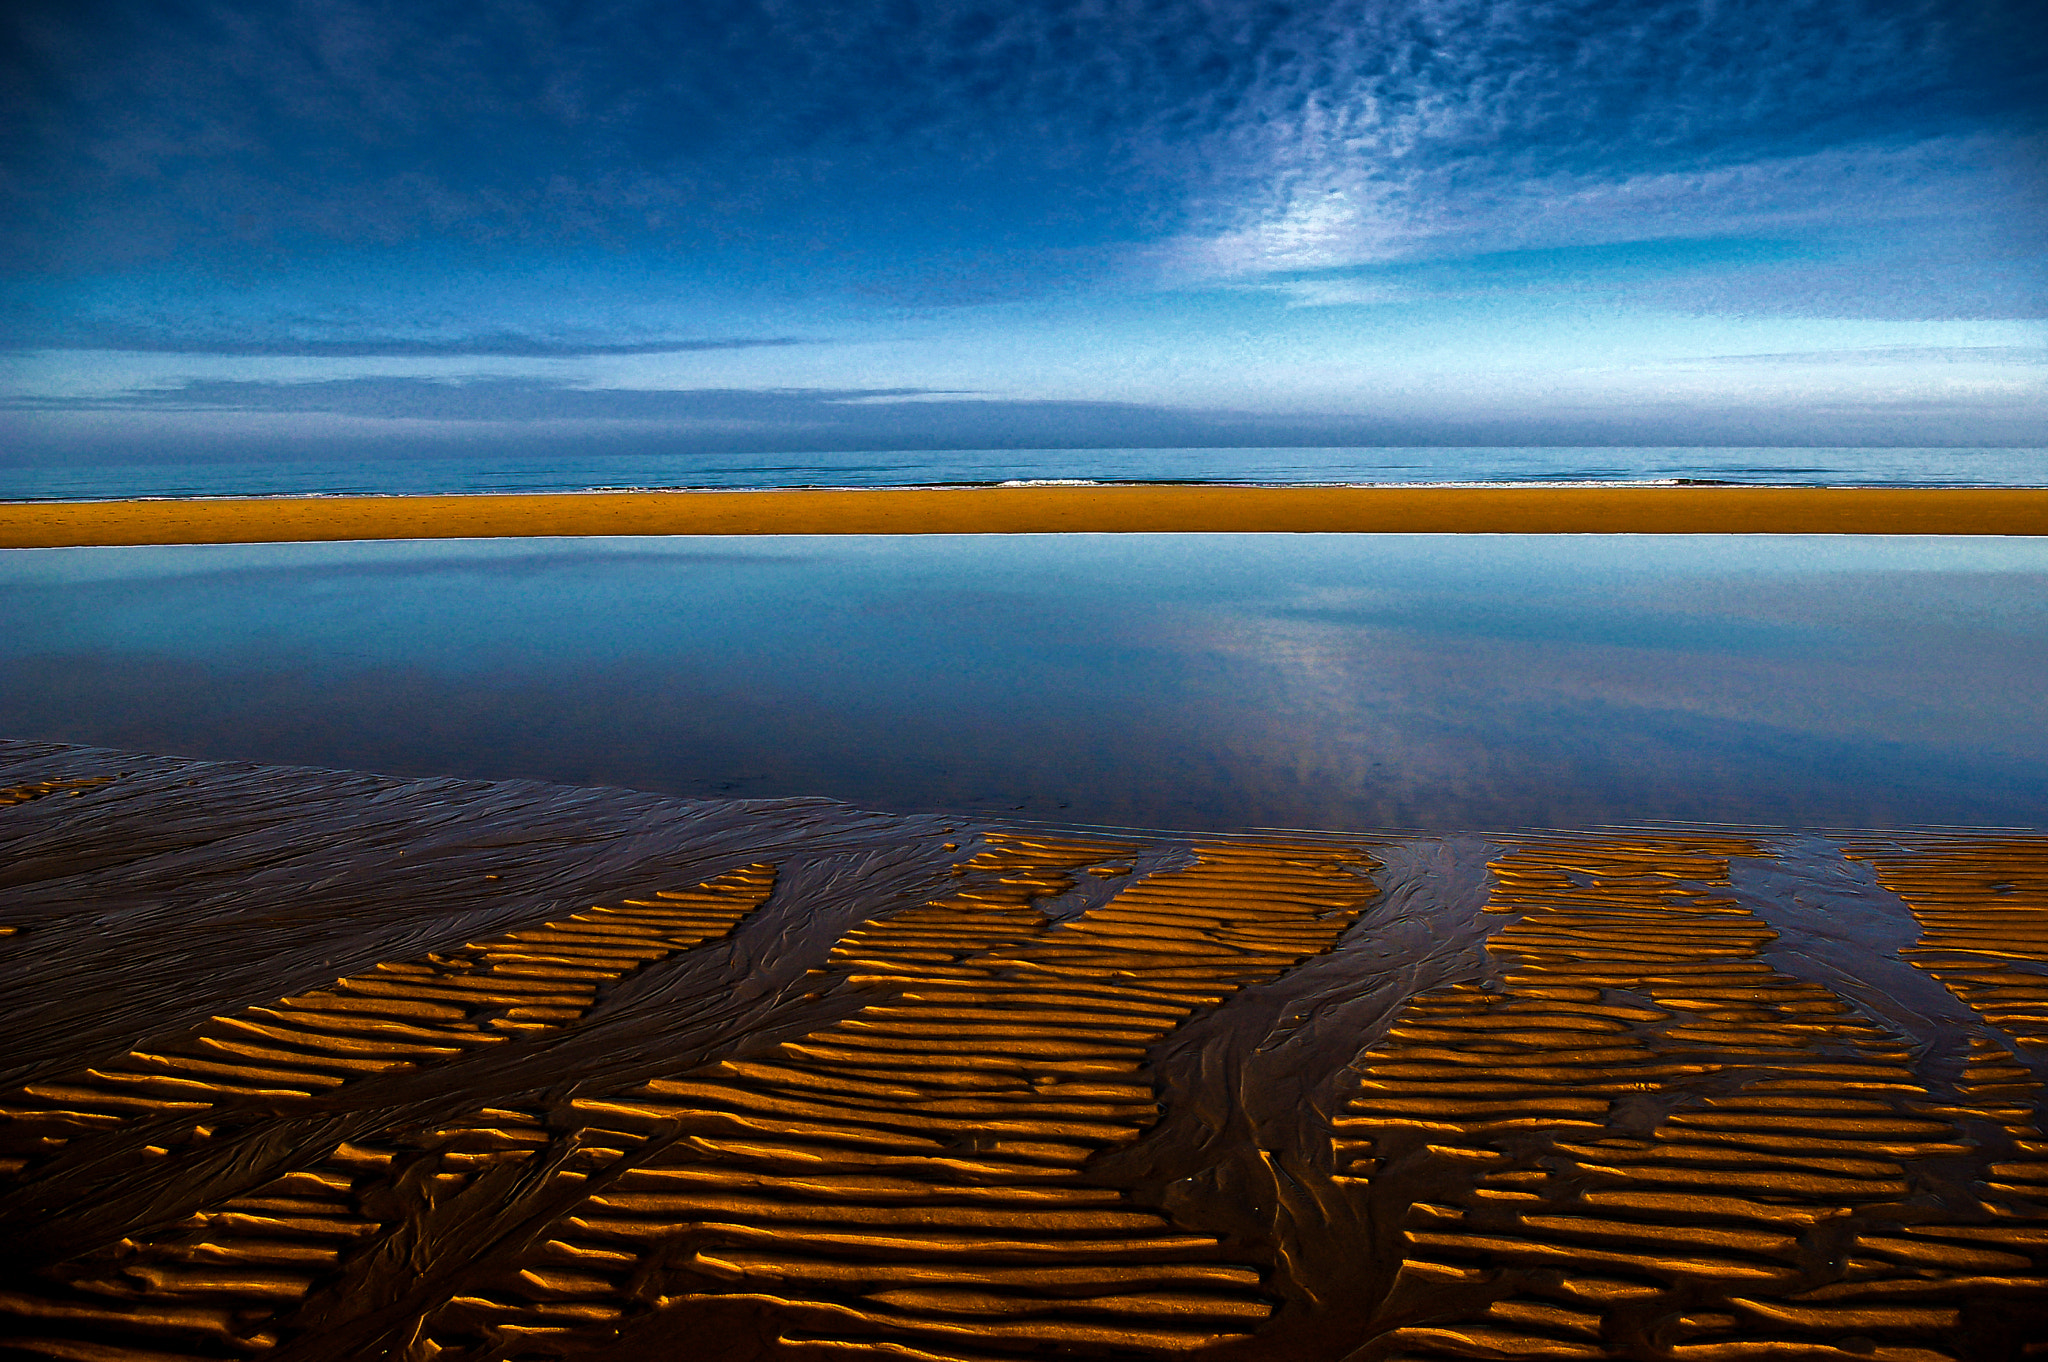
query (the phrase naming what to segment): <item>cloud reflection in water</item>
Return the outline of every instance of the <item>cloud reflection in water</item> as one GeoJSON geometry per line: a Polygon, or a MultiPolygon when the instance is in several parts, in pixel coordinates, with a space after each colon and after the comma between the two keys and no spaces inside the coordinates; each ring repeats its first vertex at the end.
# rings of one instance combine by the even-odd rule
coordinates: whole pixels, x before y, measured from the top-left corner
{"type": "Polygon", "coordinates": [[[1052,819],[1159,826],[1495,827],[1674,819],[1792,824],[2039,823],[2048,774],[2048,546],[2037,540],[1782,538],[1131,535],[1085,536],[520,541],[31,551],[0,558],[0,703],[8,736],[390,772],[615,784],[695,794],[826,795],[886,809],[973,807],[1052,819]]]}

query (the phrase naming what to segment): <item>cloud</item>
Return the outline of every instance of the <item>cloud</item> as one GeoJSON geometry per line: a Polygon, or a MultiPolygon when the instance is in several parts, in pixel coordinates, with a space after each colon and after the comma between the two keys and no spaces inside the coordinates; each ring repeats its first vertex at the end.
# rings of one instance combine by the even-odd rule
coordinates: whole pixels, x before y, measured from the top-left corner
{"type": "Polygon", "coordinates": [[[1833,365],[1876,366],[1944,364],[1998,364],[2032,366],[2048,365],[2048,347],[2008,345],[2004,346],[1889,346],[1790,352],[1719,355],[1667,362],[1674,365],[1833,365]]]}
{"type": "Polygon", "coordinates": [[[1904,141],[1868,141],[1783,155],[1743,146],[1752,159],[1621,173],[1608,166],[1560,169],[1544,175],[1480,174],[1471,165],[1417,163],[1395,166],[1334,163],[1308,185],[1265,193],[1247,189],[1232,226],[1180,235],[1153,247],[1151,268],[1164,280],[1178,282],[1608,244],[1799,235],[1841,240],[1867,236],[1882,224],[1888,231],[1853,272],[1864,294],[1894,292],[1884,274],[1918,273],[1930,252],[1949,255],[1947,275],[2011,261],[2039,273],[2039,225],[2048,211],[2048,182],[2035,167],[2048,162],[2048,136],[1981,133],[1904,141]]]}
{"type": "Polygon", "coordinates": [[[646,355],[793,346],[821,343],[799,337],[738,337],[619,342],[571,340],[503,333],[447,339],[411,338],[310,339],[287,337],[244,340],[109,327],[82,327],[48,339],[18,337],[10,348],[21,350],[78,350],[216,356],[310,358],[410,357],[421,358],[466,357],[568,358],[646,355]]]}
{"type": "MultiPolygon", "coordinates": [[[[849,214],[892,217],[905,205],[885,184],[922,180],[977,222],[991,209],[1015,221],[1020,200],[1070,216],[1083,195],[1040,193],[1045,176],[1101,159],[1105,137],[1163,76],[1125,69],[1133,53],[1172,54],[1190,13],[1170,4],[1159,21],[1071,6],[808,4],[730,1],[680,7],[639,0],[599,5],[303,0],[280,5],[211,0],[177,7],[90,0],[76,8],[17,6],[15,62],[0,74],[0,111],[17,134],[0,153],[43,233],[76,253],[239,249],[311,239],[381,243],[434,233],[492,240],[689,236],[751,242],[767,223],[779,237],[836,234],[849,214]]],[[[915,214],[919,237],[961,215],[915,214]]]]}
{"type": "MultiPolygon", "coordinates": [[[[1424,297],[1468,297],[1505,291],[1603,292],[1649,308],[1692,314],[1920,319],[2048,318],[2048,255],[2040,233],[2048,208],[2048,134],[1979,133],[1892,143],[1863,143],[1689,171],[1657,170],[1617,178],[1599,170],[1523,180],[1478,178],[1462,189],[1416,189],[1360,207],[1373,189],[1325,193],[1311,213],[1294,204],[1272,219],[1208,234],[1184,234],[1147,248],[1146,272],[1169,287],[1262,282],[1301,304],[1381,301],[1357,278],[1424,297]]],[[[1263,212],[1250,194],[1246,214],[1263,212]]]]}
{"type": "Polygon", "coordinates": [[[900,5],[856,0],[465,4],[450,0],[201,0],[172,7],[141,0],[27,0],[9,12],[16,40],[0,75],[0,122],[15,131],[0,155],[19,216],[15,244],[74,260],[190,250],[218,256],[312,241],[389,242],[427,233],[495,240],[663,236],[728,244],[813,238],[871,252],[892,235],[921,245],[948,234],[1021,246],[1049,232],[1113,244],[1171,234],[1208,244],[1211,269],[1299,268],[1383,254],[1496,217],[1516,184],[1640,185],[1807,154],[1849,141],[1911,141],[1984,124],[2039,125],[2048,48],[2027,0],[1550,0],[1349,0],[1293,6],[1262,0],[938,0],[900,5]]]}
{"type": "Polygon", "coordinates": [[[142,389],[112,397],[16,398],[9,405],[28,410],[289,413],[334,415],[398,421],[487,422],[572,421],[731,421],[797,424],[815,421],[838,405],[929,398],[924,389],[717,389],[671,390],[591,388],[531,377],[479,378],[455,381],[399,376],[300,381],[194,379],[174,387],[142,389]]]}
{"type": "Polygon", "coordinates": [[[1444,446],[2032,446],[2040,443],[2041,400],[2033,390],[1962,399],[1940,391],[1731,394],[1724,384],[1636,397],[1531,401],[1526,393],[1335,414],[1305,410],[1265,413],[1163,403],[1007,398],[923,388],[624,389],[583,387],[531,376],[444,381],[413,377],[362,377],[315,381],[198,380],[110,397],[19,397],[0,404],[0,448],[12,463],[238,457],[337,457],[460,449],[526,457],[581,457],[595,453],[659,453],[1158,448],[1444,446]]]}
{"type": "Polygon", "coordinates": [[[1428,296],[1424,291],[1403,283],[1354,277],[1289,279],[1241,286],[1253,290],[1273,293],[1285,298],[1287,307],[1375,306],[1413,301],[1428,296]]]}
{"type": "Polygon", "coordinates": [[[2048,152],[2041,82],[2004,57],[2017,48],[2048,61],[2040,27],[2005,5],[1661,3],[1590,7],[1446,0],[1428,4],[1306,7],[1280,44],[1295,56],[1261,71],[1235,116],[1216,123],[1183,226],[1143,251],[1142,273],[1169,287],[1555,247],[1668,238],[1797,236],[1857,255],[1838,269],[1701,270],[1686,288],[1628,287],[1641,303],[1702,312],[1883,317],[2044,316],[2048,284],[2039,226],[2048,216],[2048,152]]]}
{"type": "Polygon", "coordinates": [[[797,442],[790,448],[891,447],[888,441],[908,439],[914,447],[1012,447],[1090,439],[1109,444],[1143,433],[1143,444],[1166,432],[1198,445],[1221,429],[1251,429],[1258,418],[1227,412],[1198,412],[1140,403],[1002,399],[922,388],[629,389],[584,387],[542,378],[498,377],[448,381],[411,377],[357,377],[317,381],[200,380],[106,397],[18,397],[0,405],[22,413],[150,417],[223,416],[248,428],[275,432],[271,417],[300,418],[301,433],[338,429],[331,417],[358,431],[383,426],[413,439],[438,426],[445,435],[516,439],[521,426],[637,440],[662,432],[761,432],[768,438],[797,442]]]}

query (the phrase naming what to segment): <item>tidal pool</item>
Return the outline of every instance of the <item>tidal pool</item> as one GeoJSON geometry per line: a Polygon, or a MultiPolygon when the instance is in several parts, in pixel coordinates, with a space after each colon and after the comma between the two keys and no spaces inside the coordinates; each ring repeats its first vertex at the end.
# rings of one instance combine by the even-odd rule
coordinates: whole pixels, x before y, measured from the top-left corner
{"type": "Polygon", "coordinates": [[[640,788],[693,796],[826,796],[892,812],[955,809],[1061,822],[1160,828],[1489,829],[1677,820],[1810,827],[2042,824],[2048,772],[2048,540],[1822,537],[1145,535],[594,539],[18,550],[0,556],[0,736],[272,763],[640,788]]]}

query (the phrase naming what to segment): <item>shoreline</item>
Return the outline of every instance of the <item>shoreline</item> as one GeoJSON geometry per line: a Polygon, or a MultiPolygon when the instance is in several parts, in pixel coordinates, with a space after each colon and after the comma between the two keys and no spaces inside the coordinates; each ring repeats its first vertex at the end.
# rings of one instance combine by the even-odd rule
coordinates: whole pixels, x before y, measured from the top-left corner
{"type": "Polygon", "coordinates": [[[1260,486],[1201,484],[1038,485],[1016,486],[305,496],[0,503],[0,548],[16,548],[468,538],[658,535],[990,534],[1162,532],[1358,533],[2048,535],[2048,488],[1873,488],[1717,486],[1260,486]]]}

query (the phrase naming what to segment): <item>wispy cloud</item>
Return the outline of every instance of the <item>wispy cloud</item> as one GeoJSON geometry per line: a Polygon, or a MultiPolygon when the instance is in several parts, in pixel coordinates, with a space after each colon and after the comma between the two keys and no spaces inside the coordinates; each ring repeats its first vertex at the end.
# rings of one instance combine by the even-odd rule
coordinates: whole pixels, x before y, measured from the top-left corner
{"type": "Polygon", "coordinates": [[[19,350],[117,351],[134,353],[287,358],[431,358],[456,357],[565,358],[648,355],[794,346],[821,343],[800,337],[746,337],[632,341],[601,341],[561,339],[505,333],[454,338],[370,337],[343,339],[281,337],[238,339],[111,328],[80,328],[60,337],[18,339],[12,348],[19,350]]]}
{"type": "Polygon", "coordinates": [[[1846,273],[1854,287],[1730,287],[1713,307],[1758,314],[1930,317],[2044,315],[2048,302],[2038,226],[2048,215],[2048,150],[2039,88],[2007,54],[2023,49],[2048,62],[2041,33],[2009,5],[1811,3],[1778,7],[1665,0],[1615,7],[1436,0],[1413,4],[1305,7],[1271,42],[1280,51],[1234,99],[1237,111],[1212,123],[1183,229],[1148,248],[1145,267],[1169,286],[1598,242],[1795,233],[1870,246],[1846,273]],[[1924,258],[1944,249],[1976,258],[2033,254],[2036,263],[1988,287],[1959,267],[1927,272],[1924,258]]]}
{"type": "Polygon", "coordinates": [[[386,453],[454,447],[534,454],[637,452],[1310,446],[1875,445],[2036,444],[2041,426],[2039,392],[2014,391],[1993,412],[1938,389],[1841,394],[1817,407],[1809,395],[1737,393],[1713,384],[1631,401],[1530,400],[1527,394],[1458,403],[1391,404],[1381,411],[1264,413],[1188,404],[1006,397],[923,388],[597,388],[529,376],[445,381],[411,377],[360,377],[313,381],[199,380],[105,397],[18,397],[0,404],[8,429],[0,448],[18,457],[53,457],[77,449],[126,458],[216,457],[222,448],[347,448],[386,453]]]}
{"type": "Polygon", "coordinates": [[[1582,0],[1346,0],[1291,7],[1251,0],[1053,0],[1032,4],[737,0],[712,5],[380,3],[376,0],[203,0],[180,7],[102,4],[18,7],[13,61],[0,75],[0,119],[17,133],[0,152],[35,243],[86,259],[124,250],[233,252],[313,238],[377,242],[428,232],[497,240],[577,234],[619,239],[674,233],[714,241],[817,236],[826,250],[849,216],[924,241],[950,233],[1023,239],[1063,226],[1106,244],[1181,230],[1188,264],[1216,272],[1314,267],[1399,253],[1419,240],[1498,232],[1521,184],[1580,185],[1580,215],[1653,213],[1657,186],[1711,196],[1714,176],[1854,142],[1912,142],[1978,121],[2037,122],[2048,45],[2025,0],[1808,0],[1795,4],[1582,0]]]}
{"type": "Polygon", "coordinates": [[[441,381],[410,377],[363,377],[305,382],[201,380],[103,397],[19,397],[0,403],[15,414],[17,447],[99,439],[95,430],[140,439],[157,458],[197,437],[212,448],[234,441],[366,439],[382,442],[488,441],[493,448],[517,449],[552,440],[640,451],[752,448],[782,450],[1172,446],[1290,442],[1307,430],[1325,436],[1325,428],[1226,411],[1185,409],[1131,402],[993,398],[921,388],[640,389],[592,388],[528,377],[441,381]]]}
{"type": "Polygon", "coordinates": [[[1237,287],[1275,294],[1284,298],[1288,307],[1378,306],[1412,301],[1427,296],[1425,291],[1405,283],[1356,277],[1289,278],[1237,287]]]}
{"type": "Polygon", "coordinates": [[[1679,365],[1783,365],[1910,366],[1968,364],[2048,366],[2048,346],[1889,346],[1792,352],[1717,355],[1670,362],[1679,365]]]}
{"type": "MultiPolygon", "coordinates": [[[[1235,225],[1175,237],[1153,249],[1154,268],[1168,281],[1185,282],[1591,245],[1819,233],[1825,238],[1852,239],[1885,223],[1893,237],[1854,270],[1866,297],[1912,289],[1911,270],[1930,249],[1966,250],[1972,260],[2039,255],[2038,226],[2048,211],[2048,178],[2027,167],[2048,160],[2048,137],[1981,133],[1898,142],[1870,141],[1784,155],[1745,146],[1752,159],[1675,169],[1572,168],[1533,178],[1423,162],[1369,167],[1338,161],[1320,177],[1321,188],[1246,193],[1235,225]]],[[[2040,309],[2038,281],[2023,305],[2040,309]]],[[[1923,297],[1915,311],[1939,303],[1923,297]]]]}
{"type": "Polygon", "coordinates": [[[166,387],[141,389],[112,396],[13,399],[9,405],[26,410],[118,411],[203,411],[322,414],[382,419],[460,422],[710,420],[797,422],[815,420],[836,406],[925,399],[935,395],[925,389],[694,389],[686,390],[593,388],[533,377],[492,377],[451,381],[405,376],[380,376],[304,381],[197,379],[166,387]]]}

